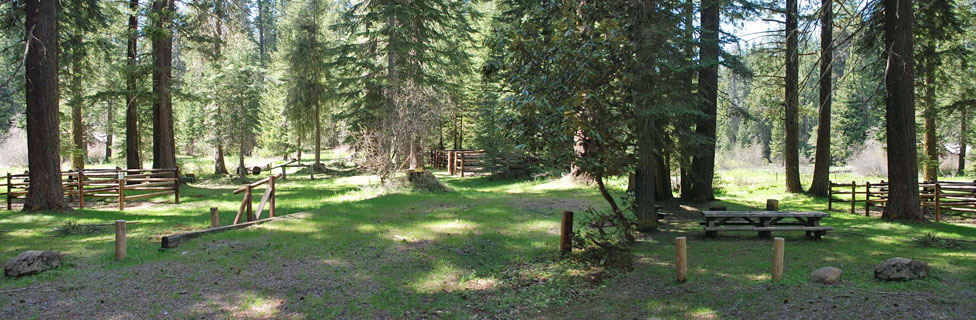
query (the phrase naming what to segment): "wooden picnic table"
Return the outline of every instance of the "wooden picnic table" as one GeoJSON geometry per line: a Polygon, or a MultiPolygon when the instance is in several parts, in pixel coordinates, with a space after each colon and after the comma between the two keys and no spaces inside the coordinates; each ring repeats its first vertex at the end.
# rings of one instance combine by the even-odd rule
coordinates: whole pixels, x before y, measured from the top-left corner
{"type": "Polygon", "coordinates": [[[806,211],[802,212],[782,211],[702,211],[705,220],[702,224],[707,237],[715,237],[718,231],[758,231],[760,238],[771,238],[771,231],[805,231],[807,237],[819,239],[828,231],[832,231],[833,227],[825,227],[820,225],[821,218],[830,217],[830,213],[806,211]]]}

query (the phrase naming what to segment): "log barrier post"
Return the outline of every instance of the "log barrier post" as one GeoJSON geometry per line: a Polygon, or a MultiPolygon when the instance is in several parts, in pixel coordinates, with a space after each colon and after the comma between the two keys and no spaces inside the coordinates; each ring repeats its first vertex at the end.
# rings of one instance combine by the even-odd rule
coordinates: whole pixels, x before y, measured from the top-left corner
{"type": "Polygon", "coordinates": [[[779,207],[778,208],[779,203],[777,199],[767,199],[766,204],[766,210],[769,211],[778,211],[779,207]]]}
{"type": "Polygon", "coordinates": [[[115,225],[116,238],[115,241],[115,260],[123,260],[126,256],[126,220],[116,220],[115,225]]]}
{"type": "Polygon", "coordinates": [[[8,171],[7,176],[7,191],[6,198],[7,210],[10,211],[12,210],[12,200],[11,196],[12,188],[11,175],[8,171]]]}
{"type": "Polygon", "coordinates": [[[941,188],[940,183],[936,182],[935,183],[935,196],[934,200],[935,206],[935,222],[940,222],[941,218],[941,203],[940,199],[941,195],[941,188]]]}
{"type": "Polygon", "coordinates": [[[79,209],[84,209],[85,204],[84,201],[84,169],[78,169],[78,177],[77,182],[79,202],[79,209]]]}
{"type": "Polygon", "coordinates": [[[124,205],[125,201],[125,195],[124,191],[126,185],[125,174],[120,168],[117,174],[118,186],[118,206],[120,211],[123,211],[125,207],[124,205]]]}
{"type": "Polygon", "coordinates": [[[851,185],[851,204],[850,213],[854,215],[855,210],[856,200],[856,182],[852,180],[851,185]]]}
{"type": "Polygon", "coordinates": [[[275,176],[271,175],[269,179],[269,187],[271,190],[270,197],[269,202],[270,200],[269,217],[275,217],[275,199],[276,195],[275,182],[275,176]]]}
{"type": "Polygon", "coordinates": [[[210,208],[211,228],[215,228],[219,226],[219,211],[218,207],[212,207],[210,208]]]}
{"type": "Polygon", "coordinates": [[[252,209],[252,191],[250,186],[249,184],[246,188],[245,198],[246,208],[246,221],[249,222],[254,221],[255,219],[252,209]]]}
{"type": "Polygon", "coordinates": [[[774,246],[773,264],[773,268],[772,277],[773,282],[778,282],[782,280],[784,265],[785,242],[784,238],[776,237],[773,242],[774,246]]]}
{"type": "Polygon", "coordinates": [[[560,234],[560,252],[564,254],[572,252],[573,215],[573,211],[563,211],[562,216],[560,234]]]}
{"type": "Polygon", "coordinates": [[[866,197],[865,198],[865,215],[866,217],[870,216],[870,209],[871,203],[870,205],[871,191],[871,183],[867,180],[865,187],[866,188],[865,193],[866,197]]]}
{"type": "Polygon", "coordinates": [[[686,244],[686,237],[675,237],[676,255],[676,280],[681,283],[686,282],[687,278],[687,267],[686,244]]]}

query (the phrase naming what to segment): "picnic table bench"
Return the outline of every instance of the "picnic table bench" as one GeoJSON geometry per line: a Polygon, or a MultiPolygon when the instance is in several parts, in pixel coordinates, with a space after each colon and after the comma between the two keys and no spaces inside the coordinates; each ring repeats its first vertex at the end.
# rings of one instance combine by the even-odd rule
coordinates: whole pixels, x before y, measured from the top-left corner
{"type": "Polygon", "coordinates": [[[816,212],[765,211],[702,211],[705,220],[702,224],[707,237],[715,237],[719,231],[758,231],[760,238],[771,238],[771,231],[805,231],[807,237],[819,239],[829,231],[833,231],[832,227],[820,226],[820,220],[825,217],[829,217],[830,213],[816,212]]]}

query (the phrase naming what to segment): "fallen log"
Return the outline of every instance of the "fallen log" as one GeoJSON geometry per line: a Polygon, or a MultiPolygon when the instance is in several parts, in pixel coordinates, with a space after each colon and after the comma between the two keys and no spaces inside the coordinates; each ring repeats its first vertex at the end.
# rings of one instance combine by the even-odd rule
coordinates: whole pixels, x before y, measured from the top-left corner
{"type": "Polygon", "coordinates": [[[205,235],[244,228],[263,223],[285,218],[299,218],[304,216],[304,212],[289,215],[273,217],[253,221],[207,229],[162,237],[161,242],[161,248],[174,248],[191,239],[205,235]]]}

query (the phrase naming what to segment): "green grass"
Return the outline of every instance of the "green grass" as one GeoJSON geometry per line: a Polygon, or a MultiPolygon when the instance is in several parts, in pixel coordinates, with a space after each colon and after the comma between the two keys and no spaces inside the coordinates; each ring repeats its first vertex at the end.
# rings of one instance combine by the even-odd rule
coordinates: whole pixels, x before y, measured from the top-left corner
{"type": "MultiPolygon", "coordinates": [[[[637,260],[633,271],[615,270],[575,259],[560,259],[557,253],[559,211],[605,206],[595,188],[569,185],[557,180],[519,181],[492,181],[484,177],[460,178],[437,174],[454,192],[438,194],[403,192],[390,194],[366,185],[377,182],[376,177],[356,176],[319,179],[289,175],[289,180],[278,182],[278,215],[309,211],[304,218],[282,220],[247,229],[200,237],[177,249],[159,250],[160,236],[209,226],[209,207],[219,207],[221,224],[230,224],[242,198],[230,193],[237,185],[225,178],[206,176],[203,182],[183,188],[182,204],[174,205],[171,198],[162,197],[123,212],[109,209],[27,214],[0,210],[0,260],[6,260],[27,249],[56,250],[67,254],[66,267],[35,276],[0,280],[0,291],[40,283],[57,284],[60,298],[98,305],[100,300],[123,299],[127,295],[111,290],[112,285],[92,278],[134,282],[156,299],[152,304],[114,304],[111,312],[184,317],[280,317],[298,315],[313,318],[346,317],[466,318],[490,315],[503,318],[543,316],[550,313],[578,317],[606,312],[635,317],[661,317],[764,316],[759,308],[742,314],[727,310],[743,299],[764,299],[773,295],[794,296],[797,288],[825,294],[846,290],[939,292],[949,296],[976,284],[975,255],[972,245],[951,249],[915,247],[911,240],[928,232],[943,237],[976,239],[976,228],[961,225],[889,223],[875,218],[836,212],[823,223],[838,229],[822,241],[805,240],[801,234],[782,234],[787,240],[785,281],[768,289],[772,243],[747,232],[705,239],[696,220],[680,214],[655,233],[640,238],[633,251],[637,260]],[[875,264],[894,256],[923,259],[933,266],[932,278],[900,284],[874,281],[871,272],[875,264]],[[114,236],[110,226],[97,233],[60,236],[53,229],[69,221],[80,223],[106,223],[119,219],[141,222],[128,227],[128,259],[113,262],[114,236]],[[689,284],[673,284],[673,237],[688,236],[689,284]],[[844,269],[844,285],[818,288],[807,283],[808,272],[827,265],[844,269]],[[89,297],[71,297],[71,291],[103,292],[89,297]],[[709,289],[686,293],[683,289],[697,286],[709,289]],[[640,289],[643,295],[622,295],[640,289]],[[649,294],[662,289],[671,294],[649,294]],[[606,301],[594,308],[591,301],[606,301]]],[[[775,174],[763,171],[722,171],[721,202],[731,210],[763,206],[766,198],[779,198],[782,210],[826,210],[826,200],[800,195],[786,196],[775,174]]],[[[15,318],[31,314],[27,310],[7,309],[15,318]]],[[[0,295],[0,307],[15,303],[6,295],[0,295]]],[[[623,179],[608,184],[618,190],[626,186],[623,179]]]]}

